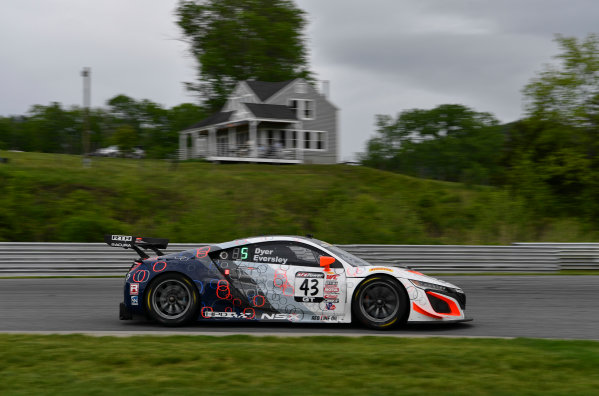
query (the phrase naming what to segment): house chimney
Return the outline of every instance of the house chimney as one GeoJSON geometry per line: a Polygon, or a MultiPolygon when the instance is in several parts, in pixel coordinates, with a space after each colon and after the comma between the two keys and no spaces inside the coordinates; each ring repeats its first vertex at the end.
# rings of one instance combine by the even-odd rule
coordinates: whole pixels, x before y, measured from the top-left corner
{"type": "Polygon", "coordinates": [[[330,82],[329,80],[322,80],[321,83],[321,93],[324,97],[328,99],[329,98],[330,82]]]}

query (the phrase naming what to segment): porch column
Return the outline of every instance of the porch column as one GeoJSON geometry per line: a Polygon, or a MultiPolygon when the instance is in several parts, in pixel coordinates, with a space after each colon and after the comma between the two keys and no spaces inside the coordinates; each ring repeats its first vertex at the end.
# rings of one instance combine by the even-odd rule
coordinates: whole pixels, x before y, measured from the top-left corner
{"type": "Polygon", "coordinates": [[[282,137],[283,137],[285,143],[284,148],[287,149],[292,149],[292,130],[286,129],[281,131],[283,135],[282,137]]]}
{"type": "Polygon", "coordinates": [[[191,133],[192,143],[192,151],[191,158],[198,158],[199,154],[198,156],[198,131],[194,131],[191,133]]]}
{"type": "Polygon", "coordinates": [[[231,126],[228,130],[228,148],[230,153],[235,153],[236,151],[237,146],[236,137],[236,128],[232,127],[231,126]]]}
{"type": "Polygon", "coordinates": [[[297,136],[297,144],[296,159],[302,161],[303,163],[304,151],[304,132],[302,128],[302,123],[298,121],[295,125],[297,136]]]}
{"type": "Polygon", "coordinates": [[[179,134],[179,160],[186,160],[187,158],[187,133],[181,132],[179,134]]]}
{"type": "Polygon", "coordinates": [[[208,142],[208,151],[211,157],[212,156],[216,156],[217,152],[216,145],[216,128],[211,128],[209,129],[208,142]]]}
{"type": "Polygon", "coordinates": [[[250,147],[250,157],[253,158],[257,158],[257,144],[258,146],[257,137],[257,121],[250,121],[249,124],[249,139],[252,143],[250,147]]]}

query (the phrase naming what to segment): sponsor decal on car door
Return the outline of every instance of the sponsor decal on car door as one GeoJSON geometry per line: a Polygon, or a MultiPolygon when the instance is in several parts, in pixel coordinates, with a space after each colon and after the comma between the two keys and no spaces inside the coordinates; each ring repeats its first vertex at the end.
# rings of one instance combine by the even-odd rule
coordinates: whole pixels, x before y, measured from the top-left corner
{"type": "Polygon", "coordinates": [[[320,257],[326,254],[310,246],[298,243],[289,247],[295,254],[296,260],[291,261],[292,284],[294,285],[294,301],[300,305],[306,319],[310,321],[340,321],[344,314],[346,296],[345,273],[342,264],[336,261],[326,266],[320,266],[320,257]]]}

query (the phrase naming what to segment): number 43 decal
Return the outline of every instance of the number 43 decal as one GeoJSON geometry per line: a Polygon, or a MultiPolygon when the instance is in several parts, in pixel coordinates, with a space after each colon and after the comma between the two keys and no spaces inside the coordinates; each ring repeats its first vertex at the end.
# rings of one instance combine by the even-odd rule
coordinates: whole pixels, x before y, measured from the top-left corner
{"type": "Polygon", "coordinates": [[[324,273],[308,272],[297,272],[295,278],[295,301],[308,302],[319,302],[324,300],[324,273]]]}
{"type": "Polygon", "coordinates": [[[319,289],[320,283],[318,279],[304,279],[302,283],[299,288],[303,293],[304,291],[303,296],[315,296],[319,294],[319,289]],[[309,285],[309,284],[311,280],[311,285],[309,285]]]}

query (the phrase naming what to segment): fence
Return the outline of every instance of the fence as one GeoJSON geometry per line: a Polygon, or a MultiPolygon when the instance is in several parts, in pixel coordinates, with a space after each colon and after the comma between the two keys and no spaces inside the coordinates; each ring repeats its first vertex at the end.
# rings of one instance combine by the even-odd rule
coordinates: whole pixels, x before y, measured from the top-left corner
{"type": "MultiPolygon", "coordinates": [[[[339,245],[344,249],[376,265],[404,265],[425,273],[522,272],[538,273],[555,272],[563,269],[570,270],[599,270],[599,244],[590,243],[576,244],[541,243],[535,244],[520,243],[510,246],[417,245],[339,245]]],[[[137,256],[134,251],[111,247],[102,243],[15,243],[5,242],[0,244],[0,276],[101,276],[124,275],[137,256]]],[[[171,253],[189,249],[203,244],[182,244],[172,243],[164,253],[171,253]]]]}

